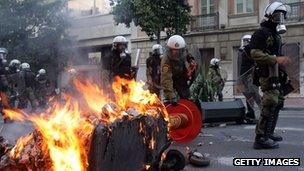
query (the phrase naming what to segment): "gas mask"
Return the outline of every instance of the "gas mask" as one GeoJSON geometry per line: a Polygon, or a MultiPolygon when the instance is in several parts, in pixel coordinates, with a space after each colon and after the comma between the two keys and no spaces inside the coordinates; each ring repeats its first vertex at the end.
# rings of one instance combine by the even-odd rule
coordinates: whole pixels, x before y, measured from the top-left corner
{"type": "Polygon", "coordinates": [[[172,49],[170,50],[171,52],[170,58],[174,60],[180,60],[184,61],[185,59],[185,49],[172,49]]]}
{"type": "Polygon", "coordinates": [[[272,14],[271,19],[272,22],[277,24],[276,29],[276,30],[278,34],[282,34],[286,33],[287,30],[285,24],[284,26],[285,20],[285,13],[282,11],[276,11],[272,14]]]}
{"type": "Polygon", "coordinates": [[[154,50],[154,54],[159,55],[161,56],[163,53],[163,52],[162,48],[159,48],[154,50]]]}
{"type": "Polygon", "coordinates": [[[126,58],[127,55],[124,50],[121,54],[120,52],[120,58],[122,59],[126,58]]]}
{"type": "Polygon", "coordinates": [[[243,38],[241,43],[242,45],[242,47],[247,46],[250,42],[250,38],[243,38]]]}
{"type": "Polygon", "coordinates": [[[6,59],[2,59],[2,61],[1,61],[3,65],[7,65],[7,60],[6,59]]]}

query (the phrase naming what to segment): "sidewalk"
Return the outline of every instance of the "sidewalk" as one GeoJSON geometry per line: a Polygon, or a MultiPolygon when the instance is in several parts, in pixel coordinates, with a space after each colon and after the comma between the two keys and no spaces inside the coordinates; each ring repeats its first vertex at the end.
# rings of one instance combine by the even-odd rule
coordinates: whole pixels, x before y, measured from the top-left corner
{"type": "Polygon", "coordinates": [[[290,109],[294,110],[292,109],[304,110],[304,98],[302,97],[289,97],[285,99],[284,105],[284,109],[286,110],[290,109]]]}
{"type": "MultiPolygon", "coordinates": [[[[287,97],[286,99],[285,97],[284,106],[284,110],[303,110],[304,112],[304,97],[287,97]]],[[[237,98],[241,98],[243,102],[244,105],[246,105],[245,99],[242,97],[235,97],[237,98]]],[[[224,101],[229,101],[234,100],[233,98],[225,98],[224,101]]]]}

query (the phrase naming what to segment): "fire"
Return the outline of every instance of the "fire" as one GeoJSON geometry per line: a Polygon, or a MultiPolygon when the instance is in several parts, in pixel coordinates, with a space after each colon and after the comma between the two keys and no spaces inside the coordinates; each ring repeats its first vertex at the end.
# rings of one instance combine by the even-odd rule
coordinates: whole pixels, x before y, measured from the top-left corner
{"type": "Polygon", "coordinates": [[[147,90],[144,89],[144,82],[137,82],[134,80],[129,80],[117,77],[116,76],[115,81],[112,85],[112,90],[110,90],[106,93],[99,88],[99,86],[89,81],[81,82],[78,80],[74,80],[74,84],[76,88],[79,92],[84,98],[87,104],[91,111],[95,113],[99,119],[105,123],[111,123],[118,119],[122,118],[126,114],[126,110],[130,108],[134,108],[140,114],[156,116],[161,110],[164,114],[166,121],[168,121],[168,115],[164,106],[159,99],[156,94],[152,94],[147,90]],[[108,105],[110,104],[115,104],[115,106],[108,105]],[[114,96],[110,99],[109,96],[114,96]]]}
{"type": "Polygon", "coordinates": [[[151,149],[155,149],[155,145],[156,143],[155,138],[152,132],[152,136],[151,139],[149,143],[149,148],[151,149]]]}
{"type": "MultiPolygon", "coordinates": [[[[57,104],[50,110],[46,111],[51,113],[43,113],[38,116],[27,116],[26,120],[27,119],[33,122],[36,128],[42,136],[43,142],[47,147],[48,151],[44,151],[44,154],[49,154],[52,161],[53,166],[52,170],[57,171],[71,171],[69,170],[81,171],[85,170],[88,164],[87,157],[87,146],[86,141],[90,139],[90,136],[94,128],[92,124],[88,122],[83,118],[81,117],[78,102],[71,103],[69,99],[64,106],[57,104]]],[[[22,138],[20,138],[15,146],[10,153],[10,156],[14,158],[18,158],[23,148],[33,137],[33,135],[22,138]]],[[[19,118],[25,119],[24,115],[15,111],[9,110],[5,110],[6,114],[12,118],[19,118]]]]}
{"type": "Polygon", "coordinates": [[[3,109],[3,112],[6,117],[12,119],[16,120],[23,121],[27,118],[27,114],[21,110],[17,109],[12,110],[8,109],[3,109]]]}
{"type": "Polygon", "coordinates": [[[16,144],[10,152],[10,156],[15,159],[20,157],[20,154],[24,147],[33,137],[33,136],[31,133],[30,135],[23,137],[22,137],[19,139],[18,140],[16,144]]]}
{"type": "Polygon", "coordinates": [[[110,101],[110,99],[106,97],[105,93],[96,85],[87,81],[85,83],[81,82],[78,80],[74,80],[74,82],[73,82],[77,90],[82,94],[90,108],[94,112],[101,113],[102,111],[102,106],[103,106],[110,101]]]}
{"type": "MultiPolygon", "coordinates": [[[[77,96],[69,94],[65,94],[66,101],[64,105],[55,102],[49,109],[38,115],[27,115],[24,111],[4,109],[4,113],[10,118],[22,121],[27,120],[31,121],[41,136],[43,145],[43,154],[49,156],[52,163],[51,170],[58,171],[83,171],[87,170],[88,162],[88,153],[91,137],[95,124],[90,118],[94,117],[98,119],[97,123],[109,124],[125,116],[132,118],[139,114],[144,115],[156,116],[161,112],[165,114],[164,118],[168,121],[168,116],[164,106],[158,98],[156,94],[153,94],[143,88],[144,82],[137,82],[133,80],[128,80],[117,78],[113,84],[111,92],[104,92],[100,87],[93,83],[88,81],[82,82],[78,80],[73,80],[74,85],[86,102],[86,106],[82,107],[81,99],[77,96]],[[129,113],[131,108],[134,114],[129,113]],[[114,96],[109,99],[109,95],[114,96]]],[[[31,135],[19,139],[17,143],[10,153],[10,157],[17,159],[25,146],[34,137],[31,135]]],[[[149,141],[145,141],[150,149],[154,149],[156,144],[155,134],[153,134],[149,141]]],[[[141,124],[139,130],[142,134],[144,125],[141,124]]]]}
{"type": "Polygon", "coordinates": [[[54,170],[62,170],[67,171],[71,170],[80,171],[85,170],[87,164],[88,166],[85,140],[89,139],[89,137],[94,129],[92,124],[88,123],[85,119],[81,117],[78,102],[72,103],[68,101],[65,106],[61,108],[58,104],[52,112],[54,114],[47,118],[35,117],[31,119],[35,124],[39,131],[42,133],[44,142],[47,144],[54,167],[54,170]]]}
{"type": "Polygon", "coordinates": [[[145,170],[149,170],[151,166],[152,165],[147,165],[149,164],[145,165],[145,170]]]}
{"type": "Polygon", "coordinates": [[[147,90],[143,90],[144,82],[137,82],[133,80],[128,80],[117,77],[115,82],[113,83],[112,88],[114,92],[116,101],[118,105],[124,109],[126,109],[130,107],[135,107],[140,113],[144,113],[149,109],[153,107],[160,107],[162,104],[158,98],[156,94],[152,94],[147,90]]]}

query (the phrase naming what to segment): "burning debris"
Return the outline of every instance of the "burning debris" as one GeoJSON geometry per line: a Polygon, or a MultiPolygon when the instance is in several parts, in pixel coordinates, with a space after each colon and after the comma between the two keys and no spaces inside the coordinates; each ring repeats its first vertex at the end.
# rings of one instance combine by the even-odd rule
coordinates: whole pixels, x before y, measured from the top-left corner
{"type": "Polygon", "coordinates": [[[73,98],[73,95],[68,95],[64,105],[57,103],[49,109],[39,115],[28,115],[21,111],[4,110],[5,114],[11,118],[23,121],[28,120],[32,122],[35,126],[36,130],[27,136],[20,138],[13,148],[4,148],[1,159],[0,168],[11,170],[71,170],[75,171],[92,170],[110,170],[114,168],[121,170],[128,168],[132,170],[141,170],[148,166],[152,168],[159,163],[161,153],[163,146],[168,140],[167,112],[157,96],[142,89],[144,83],[138,83],[134,81],[119,79],[112,86],[114,97],[110,98],[97,86],[89,82],[82,82],[74,80],[75,87],[86,101],[84,105],[79,98],[73,98]]]}
{"type": "Polygon", "coordinates": [[[107,126],[101,124],[97,126],[94,132],[89,155],[89,170],[95,171],[106,170],[124,170],[128,168],[127,170],[144,170],[143,166],[149,165],[151,169],[157,167],[159,162],[159,158],[164,144],[168,143],[167,134],[167,125],[161,114],[157,117],[138,115],[140,116],[134,117],[130,120],[126,117],[107,126]]]}
{"type": "Polygon", "coordinates": [[[12,171],[19,170],[47,170],[52,167],[52,162],[50,159],[49,153],[44,152],[46,148],[43,143],[42,137],[40,133],[38,131],[34,131],[28,135],[19,139],[15,146],[12,149],[8,143],[5,148],[8,150],[7,151],[3,153],[1,158],[0,165],[0,170],[9,171],[14,170],[12,171]]]}

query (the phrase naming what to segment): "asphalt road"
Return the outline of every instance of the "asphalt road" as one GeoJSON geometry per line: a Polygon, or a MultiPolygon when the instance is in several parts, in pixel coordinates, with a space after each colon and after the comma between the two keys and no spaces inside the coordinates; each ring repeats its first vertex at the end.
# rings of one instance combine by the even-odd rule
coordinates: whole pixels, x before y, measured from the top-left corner
{"type": "MultiPolygon", "coordinates": [[[[254,133],[255,125],[247,125],[221,124],[220,126],[203,128],[200,135],[193,141],[187,144],[173,144],[172,148],[176,148],[182,151],[185,151],[186,146],[193,150],[196,149],[210,158],[211,162],[210,166],[203,168],[199,168],[188,165],[186,166],[185,170],[189,171],[206,170],[214,170],[218,171],[223,170],[272,170],[276,171],[280,170],[289,171],[304,171],[304,110],[288,110],[280,112],[280,115],[277,127],[276,132],[283,136],[284,140],[280,144],[280,148],[273,150],[254,150],[253,147],[254,133]],[[293,167],[271,167],[267,166],[249,167],[240,167],[233,166],[233,158],[243,158],[260,158],[269,157],[273,158],[296,157],[301,159],[301,166],[293,167]],[[200,142],[201,146],[198,145],[200,142]]],[[[34,128],[29,122],[15,122],[7,124],[0,123],[0,128],[3,127],[0,135],[13,142],[19,137],[28,133],[34,128]]]]}
{"type": "Polygon", "coordinates": [[[177,148],[184,152],[187,146],[192,149],[196,149],[210,158],[211,162],[210,166],[203,168],[197,168],[189,165],[184,169],[188,171],[207,170],[214,170],[218,171],[223,170],[271,170],[276,171],[280,170],[285,171],[304,171],[304,110],[290,110],[286,111],[281,111],[276,130],[276,132],[282,136],[284,140],[279,143],[281,148],[272,150],[254,150],[253,147],[255,125],[247,125],[223,124],[219,126],[203,128],[200,135],[192,142],[188,144],[175,144],[173,148],[177,148]],[[249,167],[233,166],[233,158],[300,158],[301,166],[285,166],[281,167],[259,166],[255,167],[251,166],[249,167]],[[200,142],[202,145],[198,146],[200,142]]]}

